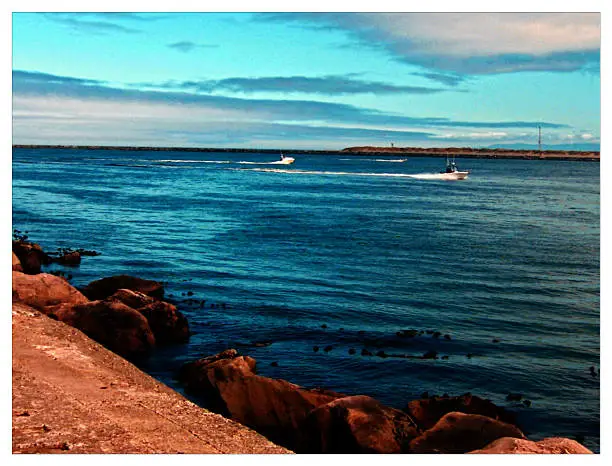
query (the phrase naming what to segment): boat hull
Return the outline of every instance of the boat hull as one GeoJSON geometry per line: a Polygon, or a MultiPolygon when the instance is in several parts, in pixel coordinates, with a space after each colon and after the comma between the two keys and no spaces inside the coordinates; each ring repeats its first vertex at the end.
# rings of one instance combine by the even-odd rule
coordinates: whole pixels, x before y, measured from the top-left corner
{"type": "Polygon", "coordinates": [[[468,171],[463,172],[457,171],[458,172],[444,173],[441,174],[441,178],[445,180],[462,180],[466,179],[469,173],[468,171]]]}
{"type": "Polygon", "coordinates": [[[271,163],[283,165],[287,165],[291,164],[295,162],[295,159],[291,157],[284,157],[284,158],[278,161],[271,163]]]}

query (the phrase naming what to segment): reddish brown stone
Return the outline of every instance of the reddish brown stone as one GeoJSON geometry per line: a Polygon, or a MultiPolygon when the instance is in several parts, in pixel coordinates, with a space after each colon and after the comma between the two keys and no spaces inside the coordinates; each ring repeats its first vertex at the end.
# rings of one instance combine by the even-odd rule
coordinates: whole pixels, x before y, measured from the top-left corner
{"type": "Polygon", "coordinates": [[[157,301],[136,309],[148,320],[149,325],[155,336],[156,342],[159,344],[183,343],[188,341],[190,336],[188,321],[180,311],[173,305],[162,301],[157,301]]]}
{"type": "Polygon", "coordinates": [[[341,453],[345,454],[358,453],[400,453],[409,451],[409,442],[416,437],[419,433],[413,420],[404,412],[384,406],[375,400],[367,396],[351,396],[337,399],[312,410],[303,423],[302,429],[305,445],[301,445],[304,451],[312,453],[341,453]]]}
{"type": "Polygon", "coordinates": [[[120,289],[108,298],[112,300],[121,302],[134,309],[137,309],[152,303],[156,302],[156,299],[149,296],[143,293],[137,291],[133,291],[128,289],[120,289]]]}
{"type": "Polygon", "coordinates": [[[472,454],[592,454],[593,452],[574,440],[563,438],[548,438],[536,442],[523,439],[504,437],[493,442],[481,449],[469,452],[472,454]]]}
{"type": "Polygon", "coordinates": [[[119,302],[98,300],[76,305],[64,304],[46,308],[44,312],[60,321],[79,329],[88,336],[117,354],[133,361],[142,360],[148,356],[155,345],[155,338],[145,317],[139,312],[119,302]]]}
{"type": "Polygon", "coordinates": [[[410,442],[410,449],[412,453],[464,453],[482,448],[497,439],[504,437],[524,438],[523,433],[515,426],[480,415],[451,412],[442,417],[432,428],[410,442]]]}
{"type": "Polygon", "coordinates": [[[183,367],[180,377],[186,384],[188,390],[203,395],[210,403],[209,409],[228,416],[237,421],[252,428],[278,443],[293,449],[300,443],[300,424],[312,409],[344,396],[333,392],[313,389],[309,390],[283,380],[266,378],[255,374],[255,360],[247,356],[239,356],[236,350],[228,350],[217,355],[190,363],[183,367]]]}
{"type": "Polygon", "coordinates": [[[51,274],[42,273],[35,275],[29,275],[15,271],[12,274],[12,285],[13,301],[20,302],[41,310],[45,307],[63,303],[75,304],[86,303],[88,299],[64,279],[51,274]]]}
{"type": "Polygon", "coordinates": [[[23,267],[22,269],[21,263],[19,259],[13,251],[12,254],[12,271],[16,271],[23,272],[23,267]]]}
{"type": "Polygon", "coordinates": [[[127,275],[118,275],[97,280],[90,283],[82,289],[83,294],[92,300],[104,299],[112,295],[119,289],[127,289],[139,292],[158,299],[163,299],[164,293],[164,289],[162,284],[151,280],[147,280],[127,275]]]}
{"type": "Polygon", "coordinates": [[[497,406],[491,402],[470,394],[460,396],[443,398],[437,396],[410,401],[404,411],[408,414],[416,421],[419,427],[423,430],[429,429],[435,425],[441,417],[450,412],[461,412],[467,414],[477,414],[485,416],[515,425],[516,421],[515,416],[506,410],[497,406]]]}
{"type": "Polygon", "coordinates": [[[19,259],[24,273],[31,274],[37,274],[41,272],[41,266],[50,263],[49,257],[38,244],[21,241],[12,241],[12,250],[19,259]]]}
{"type": "Polygon", "coordinates": [[[120,289],[107,299],[113,301],[120,302],[138,311],[147,318],[149,325],[155,336],[156,344],[160,345],[164,344],[181,343],[188,341],[190,335],[188,322],[184,315],[173,305],[156,299],[142,293],[125,289],[120,289]]]}

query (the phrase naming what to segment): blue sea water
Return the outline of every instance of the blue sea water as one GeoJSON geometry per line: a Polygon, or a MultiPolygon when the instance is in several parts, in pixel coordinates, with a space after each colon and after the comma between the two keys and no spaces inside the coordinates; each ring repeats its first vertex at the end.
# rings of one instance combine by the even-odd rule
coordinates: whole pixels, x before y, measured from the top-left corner
{"type": "Polygon", "coordinates": [[[461,159],[459,166],[472,172],[465,182],[439,181],[425,175],[443,170],[443,159],[412,157],[401,163],[394,157],[299,154],[291,167],[268,163],[278,158],[271,154],[37,149],[13,149],[13,225],[49,251],[62,247],[94,249],[103,255],[84,258],[79,268],[65,269],[77,287],[102,277],[125,273],[167,283],[166,294],[188,318],[193,334],[189,343],[159,350],[143,369],[181,391],[172,374],[181,363],[235,346],[258,360],[258,373],[310,387],[319,386],[345,394],[367,394],[398,409],[422,393],[459,395],[469,391],[515,411],[522,427],[531,440],[551,436],[584,437],[584,445],[599,452],[600,416],[600,379],[591,375],[588,368],[600,366],[600,220],[599,163],[561,161],[461,159]],[[419,356],[430,350],[438,351],[439,360],[361,356],[361,350],[419,356]],[[426,334],[411,339],[395,336],[402,329],[432,330],[450,335],[450,340],[426,334]],[[532,406],[505,401],[508,393],[522,393],[532,406]],[[247,345],[267,341],[269,346],[247,345]]]}

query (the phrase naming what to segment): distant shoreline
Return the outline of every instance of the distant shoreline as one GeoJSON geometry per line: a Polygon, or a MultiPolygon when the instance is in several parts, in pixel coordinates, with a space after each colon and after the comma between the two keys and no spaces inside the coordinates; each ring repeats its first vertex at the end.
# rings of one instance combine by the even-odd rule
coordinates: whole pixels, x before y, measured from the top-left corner
{"type": "Polygon", "coordinates": [[[221,148],[163,147],[125,146],[62,145],[12,145],[13,148],[37,149],[99,150],[138,151],[215,152],[238,153],[271,153],[275,154],[282,152],[297,154],[315,154],[360,156],[375,155],[413,157],[436,157],[459,156],[463,158],[498,159],[547,160],[585,161],[600,162],[600,152],[545,150],[541,151],[527,150],[458,147],[440,148],[398,147],[379,147],[371,146],[351,147],[340,150],[269,149],[221,148]]]}

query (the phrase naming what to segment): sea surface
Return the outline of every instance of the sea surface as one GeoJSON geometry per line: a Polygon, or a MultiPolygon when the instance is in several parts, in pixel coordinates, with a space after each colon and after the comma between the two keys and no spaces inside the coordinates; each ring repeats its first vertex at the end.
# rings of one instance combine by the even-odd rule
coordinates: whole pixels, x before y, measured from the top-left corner
{"type": "Polygon", "coordinates": [[[309,387],[317,386],[348,394],[366,394],[399,409],[423,393],[458,395],[469,392],[515,411],[526,435],[535,440],[554,435],[580,439],[587,447],[599,452],[600,422],[600,379],[589,371],[600,367],[600,176],[598,163],[561,161],[460,159],[457,165],[472,172],[466,181],[440,181],[434,175],[444,168],[443,159],[296,154],[293,166],[276,165],[277,154],[129,151],[60,149],[13,149],[13,225],[50,252],[60,247],[94,249],[103,255],[84,258],[80,267],[63,269],[76,287],[105,276],[128,274],[166,282],[166,295],[188,317],[193,335],[189,343],[158,350],[144,369],[175,389],[182,390],[173,373],[184,362],[234,347],[258,360],[258,373],[309,387]],[[439,359],[361,356],[362,350],[417,357],[433,349],[439,359]],[[410,329],[431,331],[413,338],[399,338],[395,332],[410,329]],[[520,393],[532,406],[505,400],[509,393],[520,393]]]}

